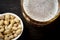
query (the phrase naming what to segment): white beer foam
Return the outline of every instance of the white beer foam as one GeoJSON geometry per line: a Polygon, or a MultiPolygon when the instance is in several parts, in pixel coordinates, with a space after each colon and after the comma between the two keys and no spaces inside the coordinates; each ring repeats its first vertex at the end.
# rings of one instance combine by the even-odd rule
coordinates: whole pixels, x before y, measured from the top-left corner
{"type": "Polygon", "coordinates": [[[23,6],[25,11],[29,17],[37,21],[45,22],[46,21],[50,20],[55,17],[58,13],[57,14],[58,8],[58,1],[56,0],[24,0],[23,2],[23,6]]]}

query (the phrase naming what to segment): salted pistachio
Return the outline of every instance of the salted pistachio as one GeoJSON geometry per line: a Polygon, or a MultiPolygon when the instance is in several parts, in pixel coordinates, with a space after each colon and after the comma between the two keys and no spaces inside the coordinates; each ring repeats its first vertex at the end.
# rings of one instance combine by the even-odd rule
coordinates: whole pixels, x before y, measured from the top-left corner
{"type": "Polygon", "coordinates": [[[0,25],[3,25],[4,21],[2,20],[0,20],[0,25]]]}
{"type": "Polygon", "coordinates": [[[0,32],[4,32],[4,28],[0,28],[0,32]]]}
{"type": "Polygon", "coordinates": [[[13,34],[17,33],[15,32],[17,31],[12,31],[13,34]]]}
{"type": "Polygon", "coordinates": [[[12,30],[15,30],[22,29],[21,25],[17,25],[19,26],[14,26],[13,25],[12,30]]]}
{"type": "Polygon", "coordinates": [[[6,24],[5,29],[5,30],[9,30],[13,27],[9,25],[7,26],[6,24]]]}
{"type": "Polygon", "coordinates": [[[17,29],[19,30],[16,30],[16,34],[19,35],[20,34],[22,30],[21,29],[17,29]]]}
{"type": "Polygon", "coordinates": [[[12,24],[10,24],[10,26],[9,24],[7,28],[10,30],[11,30],[12,26],[12,24]]]}
{"type": "Polygon", "coordinates": [[[10,20],[10,24],[14,24],[16,22],[14,20],[10,20]]]}
{"type": "Polygon", "coordinates": [[[12,30],[17,30],[17,27],[12,27],[12,30]]]}
{"type": "Polygon", "coordinates": [[[12,32],[10,30],[6,30],[5,29],[4,34],[8,34],[12,32]]]}
{"type": "Polygon", "coordinates": [[[10,17],[10,15],[8,14],[5,15],[5,20],[8,20],[10,17]]]}
{"type": "Polygon", "coordinates": [[[14,24],[12,28],[12,30],[17,30],[18,24],[14,24]]]}
{"type": "Polygon", "coordinates": [[[4,18],[4,16],[0,16],[0,20],[3,20],[4,18]]]}
{"type": "Polygon", "coordinates": [[[8,36],[6,35],[5,34],[4,40],[10,40],[8,36]]]}
{"type": "Polygon", "coordinates": [[[8,26],[6,24],[5,26],[5,30],[6,30],[8,26]]]}
{"type": "Polygon", "coordinates": [[[6,34],[11,32],[12,24],[11,24],[7,26],[5,26],[5,29],[4,34],[6,34]]]}
{"type": "Polygon", "coordinates": [[[6,36],[11,36],[12,35],[11,31],[8,35],[7,33],[6,36]]]}
{"type": "Polygon", "coordinates": [[[4,38],[3,34],[0,32],[0,38],[4,38]]]}
{"type": "Polygon", "coordinates": [[[12,33],[9,33],[4,36],[7,36],[8,37],[12,35],[12,33]]]}
{"type": "Polygon", "coordinates": [[[14,27],[17,27],[18,26],[17,22],[15,25],[14,23],[14,27]]]}
{"type": "Polygon", "coordinates": [[[11,34],[13,33],[8,33],[10,34],[6,34],[5,37],[6,37],[10,40],[15,37],[11,34]]]}
{"type": "Polygon", "coordinates": [[[12,35],[10,35],[9,38],[10,39],[14,38],[14,36],[12,35]]]}
{"type": "Polygon", "coordinates": [[[16,37],[19,35],[15,34],[12,36],[16,37]]]}
{"type": "Polygon", "coordinates": [[[9,24],[9,21],[4,21],[4,24],[7,25],[9,24]]]}
{"type": "Polygon", "coordinates": [[[22,29],[22,26],[20,25],[19,24],[17,28],[19,29],[22,29]]]}
{"type": "Polygon", "coordinates": [[[10,19],[14,19],[16,17],[11,15],[10,14],[10,19]]]}
{"type": "Polygon", "coordinates": [[[0,26],[0,32],[4,32],[4,30],[3,26],[0,26]]]}
{"type": "Polygon", "coordinates": [[[19,21],[19,19],[15,18],[14,21],[18,23],[19,21]]]}

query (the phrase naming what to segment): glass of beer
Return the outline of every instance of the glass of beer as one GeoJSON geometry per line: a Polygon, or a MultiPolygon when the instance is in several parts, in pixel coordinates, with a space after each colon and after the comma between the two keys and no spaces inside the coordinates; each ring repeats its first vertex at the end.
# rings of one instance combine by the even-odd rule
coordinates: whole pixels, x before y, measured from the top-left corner
{"type": "Polygon", "coordinates": [[[21,0],[21,4],[22,10],[23,15],[27,22],[34,25],[43,26],[51,23],[60,16],[59,15],[58,9],[59,7],[58,0],[21,0]]]}

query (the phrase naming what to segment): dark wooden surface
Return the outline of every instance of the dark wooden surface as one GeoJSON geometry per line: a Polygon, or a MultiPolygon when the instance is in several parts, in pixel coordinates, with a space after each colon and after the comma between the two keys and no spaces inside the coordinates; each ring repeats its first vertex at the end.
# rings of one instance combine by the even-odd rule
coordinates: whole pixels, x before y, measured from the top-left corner
{"type": "Polygon", "coordinates": [[[55,21],[50,24],[43,27],[38,27],[28,24],[24,18],[22,14],[21,9],[20,0],[0,0],[0,14],[2,14],[6,12],[11,12],[17,14],[20,18],[21,16],[21,18],[23,21],[24,25],[24,29],[23,33],[19,39],[17,40],[52,40],[53,38],[53,40],[57,38],[59,35],[58,33],[60,32],[60,17],[55,20],[55,21]]]}

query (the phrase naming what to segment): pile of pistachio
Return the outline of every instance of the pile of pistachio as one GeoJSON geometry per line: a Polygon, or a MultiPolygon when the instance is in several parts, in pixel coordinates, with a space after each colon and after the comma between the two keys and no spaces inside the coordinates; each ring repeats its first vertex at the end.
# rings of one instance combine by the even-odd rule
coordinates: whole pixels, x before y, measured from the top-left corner
{"type": "Polygon", "coordinates": [[[7,40],[11,40],[15,38],[22,32],[22,28],[20,20],[16,17],[15,16],[8,14],[4,14],[6,15],[0,16],[0,39],[7,40]]]}

